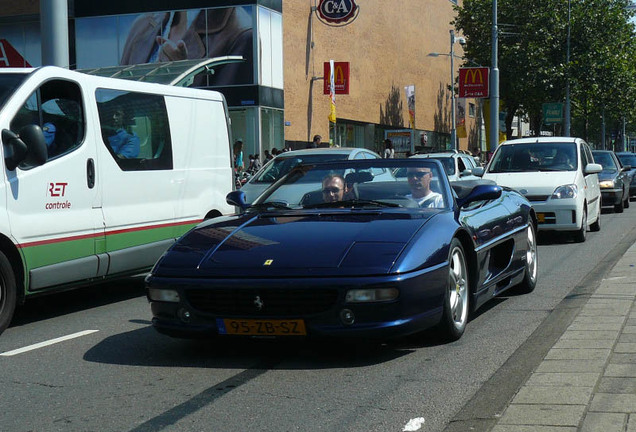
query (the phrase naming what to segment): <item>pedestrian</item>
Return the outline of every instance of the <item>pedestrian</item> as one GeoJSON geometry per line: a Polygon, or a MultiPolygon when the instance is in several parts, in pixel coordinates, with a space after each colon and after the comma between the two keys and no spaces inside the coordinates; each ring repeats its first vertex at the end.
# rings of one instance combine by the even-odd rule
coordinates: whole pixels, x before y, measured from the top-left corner
{"type": "Polygon", "coordinates": [[[265,160],[266,162],[272,159],[273,159],[273,155],[271,154],[269,150],[265,149],[267,150],[264,150],[265,160]]]}
{"type": "Polygon", "coordinates": [[[385,148],[383,154],[383,158],[394,158],[395,154],[395,153],[392,142],[390,139],[385,139],[384,142],[385,148]]]}
{"type": "Polygon", "coordinates": [[[234,144],[234,149],[233,147],[234,155],[234,167],[236,172],[240,172],[244,170],[243,153],[243,144],[242,140],[237,140],[234,144]]]}
{"type": "Polygon", "coordinates": [[[307,148],[316,148],[320,147],[321,142],[322,138],[320,135],[314,135],[312,142],[308,144],[307,148]]]}

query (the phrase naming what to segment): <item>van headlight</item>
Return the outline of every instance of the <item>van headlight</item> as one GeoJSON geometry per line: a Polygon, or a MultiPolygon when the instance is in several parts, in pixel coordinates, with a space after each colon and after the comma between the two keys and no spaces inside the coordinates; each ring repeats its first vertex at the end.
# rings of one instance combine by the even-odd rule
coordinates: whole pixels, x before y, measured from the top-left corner
{"type": "Polygon", "coordinates": [[[615,184],[613,180],[606,180],[599,182],[599,187],[602,188],[614,188],[615,186],[615,184]]]}
{"type": "Polygon", "coordinates": [[[171,302],[178,303],[180,300],[180,296],[176,290],[166,289],[148,288],[148,296],[151,301],[171,302]]]}
{"type": "Polygon", "coordinates": [[[553,193],[551,197],[553,199],[557,199],[576,198],[578,191],[578,187],[574,184],[570,184],[568,185],[563,185],[556,188],[553,193]]]}
{"type": "Polygon", "coordinates": [[[354,289],[347,291],[345,301],[348,303],[353,303],[376,302],[395,300],[398,296],[399,292],[397,288],[377,288],[375,289],[354,289]]]}

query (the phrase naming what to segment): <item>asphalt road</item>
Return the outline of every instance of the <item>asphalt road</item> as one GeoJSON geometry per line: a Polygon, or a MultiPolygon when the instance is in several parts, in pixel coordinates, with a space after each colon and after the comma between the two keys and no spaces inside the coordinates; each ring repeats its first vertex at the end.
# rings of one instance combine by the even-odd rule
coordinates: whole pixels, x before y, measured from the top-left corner
{"type": "Polygon", "coordinates": [[[0,431],[235,431],[426,431],[461,430],[462,420],[492,414],[516,389],[520,381],[542,358],[542,352],[565,328],[567,317],[576,311],[577,298],[583,298],[603,276],[624,249],[636,240],[636,208],[629,208],[623,214],[603,213],[601,233],[589,233],[585,244],[575,244],[557,236],[541,236],[539,250],[539,284],[532,294],[504,296],[488,303],[471,319],[464,337],[455,343],[443,344],[431,333],[379,346],[257,341],[183,341],[159,335],[149,325],[150,314],[141,278],[32,300],[19,310],[11,327],[0,338],[0,431]],[[50,344],[60,337],[70,338],[50,344]]]}

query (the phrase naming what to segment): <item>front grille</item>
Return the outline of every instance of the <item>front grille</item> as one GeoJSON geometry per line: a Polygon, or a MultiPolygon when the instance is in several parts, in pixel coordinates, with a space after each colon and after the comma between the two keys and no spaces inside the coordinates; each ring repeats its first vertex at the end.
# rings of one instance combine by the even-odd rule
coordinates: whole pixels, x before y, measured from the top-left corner
{"type": "Polygon", "coordinates": [[[526,199],[531,202],[542,202],[547,201],[547,200],[549,197],[549,195],[525,195],[526,199]]]}
{"type": "Polygon", "coordinates": [[[188,289],[185,294],[188,302],[196,309],[202,312],[223,315],[259,316],[272,315],[283,317],[298,316],[303,316],[320,313],[330,309],[337,303],[338,291],[334,289],[205,289],[188,289]]]}

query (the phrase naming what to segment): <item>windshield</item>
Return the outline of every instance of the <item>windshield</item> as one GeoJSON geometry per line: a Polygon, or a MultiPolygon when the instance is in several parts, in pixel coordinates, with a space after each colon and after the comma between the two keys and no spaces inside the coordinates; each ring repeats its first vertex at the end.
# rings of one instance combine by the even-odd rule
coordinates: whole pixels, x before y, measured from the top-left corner
{"type": "Polygon", "coordinates": [[[4,105],[10,96],[14,93],[16,88],[27,78],[27,74],[23,73],[7,73],[5,74],[0,74],[0,109],[4,108],[4,105]]]}
{"type": "Polygon", "coordinates": [[[636,169],[636,155],[634,154],[619,154],[617,155],[623,166],[628,165],[632,167],[632,169],[636,169]]]}
{"type": "Polygon", "coordinates": [[[594,161],[602,166],[603,171],[616,172],[617,168],[616,164],[610,153],[604,152],[593,152],[594,161]]]}
{"type": "Polygon", "coordinates": [[[495,173],[523,172],[542,171],[573,171],[577,169],[578,163],[575,143],[558,143],[531,143],[509,144],[500,146],[495,153],[492,160],[489,165],[488,172],[495,173]]]}
{"type": "Polygon", "coordinates": [[[426,159],[368,159],[366,160],[350,160],[298,165],[263,193],[251,206],[256,209],[301,208],[387,208],[391,207],[410,208],[448,208],[451,199],[448,184],[439,162],[426,159]],[[396,177],[391,173],[404,170],[404,177],[396,177]]]}
{"type": "Polygon", "coordinates": [[[347,159],[348,155],[344,153],[338,154],[314,154],[289,156],[283,155],[275,158],[263,168],[251,182],[252,183],[272,183],[288,173],[294,167],[302,163],[314,163],[332,160],[342,160],[347,159]]]}

